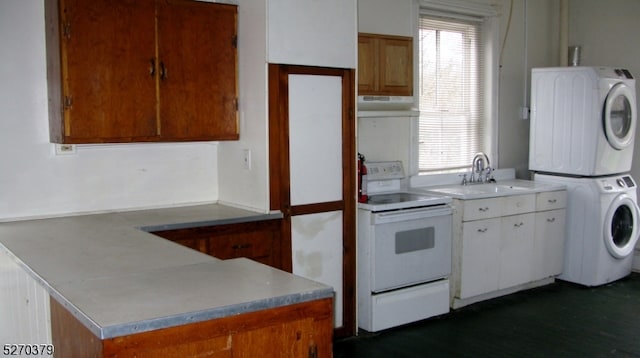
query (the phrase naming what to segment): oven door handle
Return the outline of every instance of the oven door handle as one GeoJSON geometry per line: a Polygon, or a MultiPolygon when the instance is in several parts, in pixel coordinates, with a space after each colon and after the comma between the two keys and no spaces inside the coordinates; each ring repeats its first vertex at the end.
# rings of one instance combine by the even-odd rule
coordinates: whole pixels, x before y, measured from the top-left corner
{"type": "Polygon", "coordinates": [[[410,209],[386,212],[375,213],[372,218],[372,224],[382,224],[429,218],[439,216],[451,215],[452,211],[451,207],[447,206],[442,207],[431,208],[424,208],[410,209]]]}

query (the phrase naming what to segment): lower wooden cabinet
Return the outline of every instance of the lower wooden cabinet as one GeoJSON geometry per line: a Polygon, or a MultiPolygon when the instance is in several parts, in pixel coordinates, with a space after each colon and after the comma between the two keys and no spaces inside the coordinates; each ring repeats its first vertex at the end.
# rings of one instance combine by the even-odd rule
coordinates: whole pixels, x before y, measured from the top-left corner
{"type": "Polygon", "coordinates": [[[220,259],[229,259],[243,257],[277,268],[286,270],[287,264],[287,258],[282,256],[283,249],[281,239],[281,219],[260,221],[183,229],[152,232],[156,235],[220,259]]]}
{"type": "Polygon", "coordinates": [[[64,357],[233,357],[332,357],[332,341],[333,327],[332,298],[312,301],[178,326],[106,339],[101,339],[94,335],[61,305],[54,299],[50,299],[51,311],[52,337],[57,356],[64,357]]]}

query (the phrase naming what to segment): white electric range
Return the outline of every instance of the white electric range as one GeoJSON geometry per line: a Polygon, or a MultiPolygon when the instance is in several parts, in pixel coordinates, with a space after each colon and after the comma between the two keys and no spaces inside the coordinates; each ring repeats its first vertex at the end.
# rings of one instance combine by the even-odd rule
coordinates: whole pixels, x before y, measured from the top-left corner
{"type": "Polygon", "coordinates": [[[449,312],[449,277],[451,270],[452,220],[451,198],[434,194],[414,193],[402,189],[404,173],[401,161],[366,162],[367,174],[366,187],[369,198],[366,203],[359,203],[358,218],[358,320],[360,328],[373,332],[449,312]]]}

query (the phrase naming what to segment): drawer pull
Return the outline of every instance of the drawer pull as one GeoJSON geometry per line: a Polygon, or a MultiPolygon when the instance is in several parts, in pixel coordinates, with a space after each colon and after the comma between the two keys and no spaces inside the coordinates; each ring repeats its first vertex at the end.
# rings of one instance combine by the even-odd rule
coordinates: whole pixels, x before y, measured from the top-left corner
{"type": "Polygon", "coordinates": [[[246,244],[240,244],[234,245],[231,247],[235,250],[250,248],[252,245],[248,243],[244,243],[246,244]]]}
{"type": "Polygon", "coordinates": [[[484,233],[488,231],[488,228],[483,228],[476,230],[481,233],[484,233]]]}
{"type": "Polygon", "coordinates": [[[555,222],[556,218],[554,217],[552,218],[547,218],[547,222],[551,222],[549,223],[555,222]]]}
{"type": "Polygon", "coordinates": [[[557,199],[548,199],[548,203],[551,203],[552,204],[557,202],[557,199]]]}
{"type": "Polygon", "coordinates": [[[478,211],[485,212],[489,210],[489,207],[482,207],[477,209],[480,210],[478,211]]]}
{"type": "Polygon", "coordinates": [[[525,223],[522,222],[514,224],[514,227],[518,228],[523,226],[524,224],[525,223]]]}

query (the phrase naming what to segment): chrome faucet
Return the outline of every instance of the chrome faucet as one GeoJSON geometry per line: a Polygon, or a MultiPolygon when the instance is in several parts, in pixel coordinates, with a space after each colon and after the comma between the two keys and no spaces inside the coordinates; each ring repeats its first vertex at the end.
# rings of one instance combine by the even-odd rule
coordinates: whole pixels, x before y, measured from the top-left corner
{"type": "Polygon", "coordinates": [[[481,183],[485,181],[487,182],[491,180],[490,177],[491,168],[490,167],[490,162],[488,156],[483,152],[479,152],[474,156],[471,167],[471,173],[469,182],[472,183],[476,182],[481,183]],[[482,176],[486,169],[486,175],[483,181],[482,176]],[[478,175],[477,180],[475,177],[476,172],[478,175]]]}

